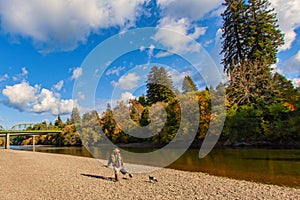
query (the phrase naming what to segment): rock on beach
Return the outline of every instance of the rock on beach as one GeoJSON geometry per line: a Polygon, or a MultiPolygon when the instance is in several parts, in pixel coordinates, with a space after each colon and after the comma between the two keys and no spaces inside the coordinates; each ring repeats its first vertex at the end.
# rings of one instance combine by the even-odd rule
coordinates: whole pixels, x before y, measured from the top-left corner
{"type": "MultiPolygon", "coordinates": [[[[132,179],[125,176],[117,182],[114,181],[114,173],[112,168],[107,168],[97,159],[67,155],[54,154],[34,152],[7,150],[2,149],[0,152],[0,183],[1,187],[0,192],[0,199],[6,200],[35,199],[103,199],[157,199],[161,200],[166,199],[251,199],[300,199],[300,189],[258,183],[214,176],[199,172],[187,172],[170,169],[153,169],[154,171],[142,173],[134,173],[132,179]],[[158,182],[149,182],[149,175],[154,176],[158,179],[158,182]]],[[[137,165],[125,164],[128,170],[135,168],[137,165]]]]}

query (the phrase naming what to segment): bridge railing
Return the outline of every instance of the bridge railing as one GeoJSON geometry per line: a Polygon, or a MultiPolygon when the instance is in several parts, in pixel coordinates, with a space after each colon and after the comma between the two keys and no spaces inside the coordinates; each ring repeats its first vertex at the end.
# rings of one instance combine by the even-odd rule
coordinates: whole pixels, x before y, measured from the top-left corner
{"type": "MultiPolygon", "coordinates": [[[[14,125],[10,130],[4,130],[2,126],[0,128],[0,137],[3,136],[5,137],[5,148],[8,149],[10,148],[10,135],[13,136],[32,136],[34,141],[34,137],[37,135],[42,135],[52,133],[57,134],[63,132],[60,130],[51,130],[47,129],[43,130],[32,130],[28,129],[29,127],[33,128],[35,124],[16,124],[18,125],[14,125]]],[[[34,146],[34,142],[33,143],[34,146]]]]}
{"type": "Polygon", "coordinates": [[[33,128],[35,124],[29,123],[25,123],[21,124],[17,124],[13,126],[12,126],[10,130],[25,130],[29,128],[33,128]]]}

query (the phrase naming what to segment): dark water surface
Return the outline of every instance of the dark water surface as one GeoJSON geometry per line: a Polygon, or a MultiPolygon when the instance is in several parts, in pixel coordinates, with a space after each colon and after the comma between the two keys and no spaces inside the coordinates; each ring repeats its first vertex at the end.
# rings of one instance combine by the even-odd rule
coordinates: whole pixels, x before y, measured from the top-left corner
{"type": "MultiPolygon", "coordinates": [[[[167,167],[186,171],[203,172],[213,175],[222,176],[238,179],[285,186],[300,188],[300,150],[264,149],[215,149],[202,159],[198,158],[199,149],[189,149],[176,161],[167,167]]],[[[90,152],[91,151],[94,157],[107,159],[112,149],[89,149],[90,151],[83,147],[60,147],[36,146],[35,150],[39,152],[54,153],[74,155],[78,156],[93,157],[90,152]]],[[[127,148],[126,150],[137,152],[146,152],[153,151],[153,149],[139,149],[127,148]]],[[[32,146],[13,146],[12,149],[28,150],[32,150],[32,146]]],[[[134,158],[129,157],[124,161],[129,162],[134,161],[134,158]]],[[[140,164],[152,164],[145,161],[141,160],[140,164]]],[[[171,151],[176,153],[176,149],[171,151]]],[[[161,154],[161,158],[165,157],[161,154]]]]}

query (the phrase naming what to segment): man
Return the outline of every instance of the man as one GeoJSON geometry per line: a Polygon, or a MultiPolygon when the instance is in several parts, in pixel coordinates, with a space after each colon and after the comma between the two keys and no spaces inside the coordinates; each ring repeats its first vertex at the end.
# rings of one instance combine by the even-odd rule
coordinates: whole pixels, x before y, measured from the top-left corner
{"type": "Polygon", "coordinates": [[[119,181],[118,176],[119,172],[121,172],[124,176],[127,172],[129,176],[131,178],[132,178],[132,174],[129,173],[124,169],[123,164],[123,160],[121,156],[120,151],[117,147],[113,152],[109,158],[108,163],[106,167],[109,167],[111,163],[114,169],[115,177],[116,182],[117,181],[119,181]]]}

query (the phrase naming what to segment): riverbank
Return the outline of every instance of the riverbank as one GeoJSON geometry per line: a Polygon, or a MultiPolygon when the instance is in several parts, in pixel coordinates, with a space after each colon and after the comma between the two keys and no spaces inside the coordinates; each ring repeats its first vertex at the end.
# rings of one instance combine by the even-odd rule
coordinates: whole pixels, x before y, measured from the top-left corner
{"type": "MultiPolygon", "coordinates": [[[[241,142],[235,141],[237,142],[223,141],[218,141],[214,146],[214,148],[225,148],[229,149],[240,148],[254,148],[275,149],[300,149],[300,142],[294,141],[289,141],[281,142],[281,141],[270,143],[272,142],[262,141],[245,142],[241,142]]],[[[167,144],[160,144],[149,142],[138,142],[134,143],[121,143],[115,144],[118,146],[122,148],[161,148],[165,146],[167,144]]],[[[200,149],[203,141],[194,141],[190,146],[189,148],[194,149],[200,149]]],[[[182,144],[181,145],[179,141],[178,146],[183,146],[187,145],[184,143],[182,144]]]]}
{"type": "Polygon", "coordinates": [[[7,150],[0,150],[0,178],[1,182],[0,199],[103,199],[300,199],[300,189],[291,188],[272,185],[268,185],[213,176],[204,173],[194,172],[187,172],[169,169],[160,169],[152,172],[144,173],[134,173],[133,179],[122,179],[118,182],[113,182],[113,170],[110,168],[105,168],[102,163],[95,159],[65,155],[49,154],[34,152],[7,150]],[[158,183],[151,183],[148,179],[148,175],[153,175],[158,179],[158,183]]]}

